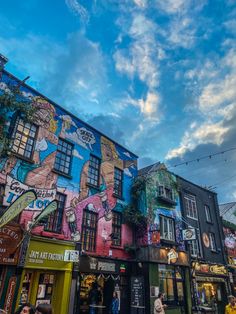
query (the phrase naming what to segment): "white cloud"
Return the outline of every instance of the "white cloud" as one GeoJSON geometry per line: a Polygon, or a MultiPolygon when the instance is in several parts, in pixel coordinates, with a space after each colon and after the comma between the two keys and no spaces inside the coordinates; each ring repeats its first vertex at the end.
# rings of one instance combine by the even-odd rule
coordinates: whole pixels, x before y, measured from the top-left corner
{"type": "Polygon", "coordinates": [[[158,1],[157,2],[157,6],[166,13],[171,14],[175,14],[183,11],[184,7],[185,7],[189,5],[189,0],[160,0],[158,1]]]}
{"type": "MultiPolygon", "coordinates": [[[[218,146],[222,144],[224,140],[224,137],[229,130],[229,128],[225,127],[222,122],[221,122],[213,124],[209,124],[205,123],[197,127],[193,130],[192,130],[186,131],[178,148],[173,149],[169,150],[167,154],[166,159],[170,159],[178,157],[182,157],[183,155],[189,151],[193,151],[198,145],[211,143],[212,144],[218,145],[218,146]]],[[[191,127],[193,128],[193,124],[191,127]]]]}
{"type": "Polygon", "coordinates": [[[83,21],[87,22],[89,18],[87,10],[80,4],[78,0],[65,0],[66,4],[73,14],[80,16],[83,21]]]}

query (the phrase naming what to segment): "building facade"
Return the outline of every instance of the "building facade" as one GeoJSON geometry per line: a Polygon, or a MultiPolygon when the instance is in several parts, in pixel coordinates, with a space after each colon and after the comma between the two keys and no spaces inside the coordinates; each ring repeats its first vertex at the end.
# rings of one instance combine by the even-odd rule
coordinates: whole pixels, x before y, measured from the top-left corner
{"type": "Polygon", "coordinates": [[[225,250],[227,257],[227,262],[229,274],[229,278],[232,291],[233,295],[236,295],[236,202],[230,202],[232,203],[228,203],[219,205],[221,218],[222,218],[224,236],[224,240],[225,250]]]}
{"type": "Polygon", "coordinates": [[[147,218],[147,225],[146,232],[141,235],[137,234],[137,241],[139,246],[136,253],[137,265],[136,270],[136,276],[143,277],[145,292],[145,309],[142,313],[153,313],[153,306],[159,292],[163,292],[165,296],[164,301],[167,306],[166,313],[191,313],[191,303],[189,279],[189,261],[182,235],[183,224],[181,216],[181,210],[176,178],[172,173],[168,172],[166,168],[163,164],[158,163],[151,166],[141,169],[139,173],[138,179],[140,183],[135,183],[135,188],[139,189],[138,198],[136,205],[139,209],[147,218]]]}
{"type": "MultiPolygon", "coordinates": [[[[58,203],[57,210],[39,222],[31,231],[31,237],[26,246],[25,257],[23,265],[15,265],[15,274],[21,272],[16,306],[27,300],[35,304],[42,302],[52,303],[57,313],[65,314],[76,304],[81,313],[87,313],[89,306],[88,294],[93,281],[97,281],[102,292],[102,301],[104,308],[108,310],[114,288],[118,292],[121,299],[121,314],[124,307],[129,306],[128,298],[129,294],[129,265],[127,261],[130,257],[123,247],[133,242],[131,228],[122,222],[122,212],[124,208],[130,201],[130,188],[132,180],[137,174],[137,156],[110,139],[28,86],[6,71],[1,70],[0,94],[11,93],[12,89],[17,89],[19,97],[29,102],[36,110],[32,122],[26,122],[19,112],[8,112],[7,133],[11,139],[11,147],[8,155],[0,159],[0,182],[2,194],[1,210],[6,210],[23,192],[33,189],[36,193],[37,199],[28,206],[20,215],[16,221],[22,230],[28,230],[37,217],[52,200],[56,199],[58,203]],[[65,252],[72,251],[81,246],[81,261],[86,259],[88,267],[84,269],[84,262],[75,269],[73,263],[65,260],[65,252]],[[63,295],[63,305],[59,305],[63,295]]],[[[3,298],[7,287],[0,291],[3,298]]]]}
{"type": "Polygon", "coordinates": [[[212,310],[216,313],[223,313],[227,300],[227,296],[230,292],[229,280],[224,251],[223,238],[223,230],[219,210],[216,193],[196,185],[178,176],[177,180],[180,193],[181,206],[186,230],[194,230],[195,237],[187,242],[191,265],[191,283],[193,306],[193,310],[197,310],[208,311],[212,310]]]}

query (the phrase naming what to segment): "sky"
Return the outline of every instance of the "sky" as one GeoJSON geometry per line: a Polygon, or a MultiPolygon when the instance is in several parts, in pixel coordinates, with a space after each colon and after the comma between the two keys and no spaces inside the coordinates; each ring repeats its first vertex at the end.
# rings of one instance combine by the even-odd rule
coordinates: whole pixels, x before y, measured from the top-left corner
{"type": "Polygon", "coordinates": [[[160,161],[165,163],[171,171],[199,185],[210,188],[218,193],[219,203],[236,201],[236,0],[59,0],[0,0],[0,52],[9,59],[5,69],[22,79],[29,75],[28,84],[77,116],[138,155],[140,168],[160,161]]]}

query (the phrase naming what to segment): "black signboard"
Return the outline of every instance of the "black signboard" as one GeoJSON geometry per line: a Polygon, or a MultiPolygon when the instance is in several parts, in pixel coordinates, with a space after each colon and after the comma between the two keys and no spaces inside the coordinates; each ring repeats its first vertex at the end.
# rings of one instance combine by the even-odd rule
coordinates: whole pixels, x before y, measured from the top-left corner
{"type": "Polygon", "coordinates": [[[144,294],[144,277],[140,276],[135,276],[131,277],[131,314],[141,313],[145,313],[144,294]]]}

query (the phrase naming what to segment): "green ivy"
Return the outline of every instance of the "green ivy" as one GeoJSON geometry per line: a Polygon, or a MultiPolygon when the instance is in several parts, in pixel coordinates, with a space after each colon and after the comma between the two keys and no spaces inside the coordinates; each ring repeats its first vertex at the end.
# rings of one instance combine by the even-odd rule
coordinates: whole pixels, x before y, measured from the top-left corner
{"type": "Polygon", "coordinates": [[[4,91],[0,96],[0,157],[4,157],[10,153],[11,141],[9,137],[8,127],[7,122],[8,124],[9,116],[8,118],[9,113],[19,113],[24,121],[29,122],[33,122],[34,117],[37,109],[33,107],[31,101],[22,96],[19,87],[9,87],[9,91],[4,91]]]}

